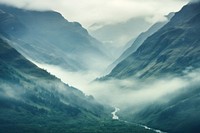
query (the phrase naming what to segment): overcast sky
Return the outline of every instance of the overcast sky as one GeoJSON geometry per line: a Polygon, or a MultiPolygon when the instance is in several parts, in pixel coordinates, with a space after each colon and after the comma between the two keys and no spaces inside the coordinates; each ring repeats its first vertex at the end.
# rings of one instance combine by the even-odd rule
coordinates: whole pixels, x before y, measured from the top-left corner
{"type": "Polygon", "coordinates": [[[15,5],[19,7],[23,7],[31,9],[36,9],[43,10],[50,9],[55,10],[63,14],[63,15],[67,20],[72,21],[76,21],[80,22],[83,26],[87,28],[91,25],[95,23],[104,23],[104,24],[121,22],[129,20],[131,18],[137,17],[139,16],[147,18],[148,21],[150,21],[154,22],[161,19],[162,21],[163,17],[162,16],[169,13],[170,12],[179,11],[182,6],[186,4],[189,0],[0,0],[1,3],[5,3],[15,5]]]}

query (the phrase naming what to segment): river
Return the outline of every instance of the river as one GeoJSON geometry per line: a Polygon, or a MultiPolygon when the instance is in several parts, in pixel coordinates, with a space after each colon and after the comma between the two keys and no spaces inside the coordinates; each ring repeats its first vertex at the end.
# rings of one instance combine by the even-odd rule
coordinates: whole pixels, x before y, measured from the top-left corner
{"type": "Polygon", "coordinates": [[[154,129],[144,125],[139,124],[126,121],[120,120],[118,115],[117,117],[117,112],[121,111],[120,110],[119,108],[115,107],[113,108],[115,109],[112,113],[111,111],[113,121],[114,120],[118,120],[122,121],[126,123],[134,124],[134,125],[142,127],[148,130],[155,131],[153,132],[160,133],[167,133],[160,130],[154,129]]]}
{"type": "Polygon", "coordinates": [[[119,110],[120,112],[120,109],[116,107],[114,107],[115,109],[112,113],[111,111],[113,121],[114,120],[118,120],[119,118],[116,114],[119,110]]]}

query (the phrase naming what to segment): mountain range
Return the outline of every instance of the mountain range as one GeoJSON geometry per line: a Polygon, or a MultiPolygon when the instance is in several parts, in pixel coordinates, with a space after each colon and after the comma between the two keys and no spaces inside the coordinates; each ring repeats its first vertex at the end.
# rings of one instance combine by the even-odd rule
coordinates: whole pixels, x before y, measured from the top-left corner
{"type": "Polygon", "coordinates": [[[64,132],[68,133],[87,132],[101,133],[105,132],[109,132],[113,133],[117,131],[123,132],[124,131],[130,132],[131,131],[149,133],[153,133],[153,131],[148,130],[142,127],[136,126],[136,125],[118,121],[112,121],[110,112],[113,110],[109,107],[104,105],[99,104],[92,96],[87,96],[83,93],[77,89],[61,82],[61,80],[50,74],[44,70],[39,68],[26,59],[18,52],[13,48],[4,40],[0,38],[0,106],[0,132],[14,133],[29,132],[27,133],[37,132],[41,133],[48,132],[64,132]]]}
{"type": "MultiPolygon", "coordinates": [[[[81,52],[85,52],[83,49],[96,50],[97,54],[101,52],[95,47],[97,46],[92,47],[88,40],[89,36],[85,30],[77,23],[68,22],[58,13],[51,11],[46,11],[42,12],[36,11],[30,11],[1,5],[0,18],[0,82],[0,132],[5,133],[19,133],[23,132],[30,133],[47,133],[51,132],[56,133],[60,132],[65,133],[103,133],[107,132],[112,133],[120,132],[149,133],[153,133],[155,132],[133,123],[127,123],[123,121],[112,120],[112,116],[111,113],[114,109],[95,100],[92,96],[88,96],[79,90],[62,82],[61,80],[44,70],[39,68],[34,64],[28,60],[30,58],[42,63],[46,63],[60,65],[58,61],[65,62],[71,60],[57,59],[62,52],[76,54],[77,49],[81,52]],[[71,43],[76,41],[80,41],[80,46],[72,45],[66,43],[67,47],[55,42],[63,42],[67,37],[70,41],[70,37],[72,37],[71,43]],[[65,32],[63,39],[58,39],[62,32],[65,32]],[[63,30],[63,23],[65,28],[63,30]],[[53,36],[55,38],[49,38],[53,36]]],[[[64,63],[62,67],[72,68],[65,64],[64,63]]],[[[64,55],[63,58],[67,58],[64,55]]]]}
{"type": "MultiPolygon", "coordinates": [[[[143,109],[137,112],[134,112],[134,108],[130,107],[120,115],[131,121],[137,122],[148,125],[152,127],[161,129],[163,131],[174,133],[195,133],[199,131],[200,124],[199,123],[200,118],[199,113],[200,106],[199,105],[199,98],[200,92],[198,76],[198,70],[200,66],[199,53],[200,55],[200,37],[199,39],[200,31],[200,2],[196,2],[194,3],[190,3],[182,8],[179,12],[175,13],[175,14],[170,21],[156,32],[147,38],[136,51],[133,50],[131,54],[123,60],[113,69],[111,73],[101,79],[103,83],[105,80],[114,79],[130,79],[134,82],[135,79],[141,79],[145,85],[145,81],[173,77],[186,79],[186,81],[189,85],[184,87],[179,91],[171,94],[167,94],[160,99],[160,101],[164,100],[167,96],[169,100],[165,101],[164,103],[157,101],[145,106],[143,109]],[[197,82],[190,82],[194,77],[197,82]],[[195,71],[197,75],[193,75],[195,71]],[[188,78],[187,75],[191,75],[188,78]]],[[[162,84],[160,88],[166,84],[162,84]]],[[[152,92],[153,94],[157,92],[152,92]]]]}
{"type": "Polygon", "coordinates": [[[148,37],[152,35],[156,32],[166,24],[167,24],[172,17],[173,17],[174,13],[170,13],[170,14],[166,16],[167,20],[160,22],[158,22],[151,26],[146,32],[142,32],[136,39],[131,39],[126,45],[126,46],[128,45],[129,47],[122,53],[119,58],[114,61],[108,68],[110,71],[118,64],[133,53],[137,50],[148,37]],[[131,43],[130,47],[129,45],[131,43]]]}
{"type": "Polygon", "coordinates": [[[199,27],[199,2],[194,4],[190,4],[182,9],[180,12],[176,13],[174,17],[172,17],[171,21],[168,23],[157,32],[152,35],[146,39],[138,49],[129,56],[120,62],[112,71],[107,77],[121,78],[125,78],[134,76],[140,78],[146,78],[154,75],[171,74],[169,73],[177,74],[181,74],[185,70],[192,68],[198,68],[200,64],[199,65],[199,60],[198,56],[199,52],[199,27]]]}
{"type": "MultiPolygon", "coordinates": [[[[129,104],[124,103],[125,108],[118,109],[112,105],[101,103],[101,100],[97,101],[93,96],[85,94],[78,89],[63,82],[55,76],[40,68],[31,62],[31,61],[43,64],[55,65],[70,71],[85,71],[98,68],[103,66],[96,63],[103,61],[103,65],[107,65],[110,59],[102,43],[94,38],[77,22],[68,22],[60,13],[53,11],[38,11],[22,9],[5,5],[0,5],[0,132],[5,133],[19,133],[24,132],[31,133],[35,132],[42,133],[46,132],[80,133],[127,133],[153,133],[157,132],[182,133],[197,133],[200,129],[200,97],[199,71],[200,63],[200,2],[196,1],[188,4],[179,11],[170,17],[169,21],[155,24],[150,29],[145,32],[140,34],[133,43],[114,63],[112,71],[107,75],[98,80],[100,84],[109,82],[109,84],[102,85],[106,90],[100,90],[101,94],[109,92],[108,96],[113,99],[118,90],[109,85],[118,82],[125,81],[119,88],[122,90],[116,98],[122,101],[128,100],[129,104]],[[159,93],[165,84],[170,84],[167,80],[156,86],[156,92],[154,89],[154,82],[165,79],[174,79],[186,82],[181,88],[173,91],[173,93],[165,93],[162,97],[155,101],[151,102],[151,97],[140,97],[147,95],[145,93],[150,93],[153,98],[159,93]],[[132,92],[137,93],[138,89],[141,96],[133,95],[123,97],[123,93],[127,94],[132,92]],[[139,100],[147,99],[148,103],[135,106],[134,103],[140,104],[139,100]],[[144,86],[148,86],[146,92],[144,86]],[[155,130],[151,128],[160,129],[155,130]]],[[[172,86],[168,85],[166,90],[170,90],[178,86],[175,81],[172,86]]],[[[100,86],[94,86],[94,90],[100,86]]]]}
{"type": "Polygon", "coordinates": [[[102,60],[109,59],[104,50],[101,43],[91,36],[89,34],[86,29],[83,28],[80,23],[76,22],[70,22],[65,19],[60,13],[52,11],[36,11],[21,9],[9,6],[4,5],[0,5],[0,14],[1,18],[0,25],[0,29],[3,36],[14,42],[10,44],[26,57],[32,60],[42,64],[47,64],[59,66],[67,70],[72,71],[78,71],[92,69],[99,66],[94,66],[91,62],[102,60]]]}
{"type": "Polygon", "coordinates": [[[131,41],[133,36],[134,38],[140,34],[142,32],[149,28],[152,24],[143,18],[137,17],[136,18],[132,18],[124,22],[121,22],[113,24],[93,24],[93,25],[89,27],[89,31],[91,34],[93,36],[99,40],[104,44],[107,49],[106,52],[111,55],[115,59],[122,53],[124,49],[123,48],[125,43],[127,43],[130,39],[131,41]],[[98,28],[95,28],[96,27],[98,28]],[[94,28],[96,29],[93,29],[94,28]]]}

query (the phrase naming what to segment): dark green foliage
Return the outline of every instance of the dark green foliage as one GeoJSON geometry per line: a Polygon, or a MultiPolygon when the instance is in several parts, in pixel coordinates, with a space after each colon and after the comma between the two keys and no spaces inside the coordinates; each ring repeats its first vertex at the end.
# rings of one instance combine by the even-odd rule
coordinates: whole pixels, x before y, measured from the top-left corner
{"type": "Polygon", "coordinates": [[[57,112],[53,113],[43,112],[38,110],[37,113],[30,112],[25,109],[18,107],[18,112],[14,110],[2,109],[0,111],[0,121],[1,119],[0,126],[0,132],[2,133],[6,132],[7,133],[18,133],[25,132],[30,133],[34,132],[41,133],[50,133],[48,132],[57,133],[110,133],[120,133],[124,132],[135,133],[153,133],[153,131],[150,131],[132,124],[128,124],[123,122],[118,121],[114,121],[110,119],[102,119],[104,118],[98,119],[93,116],[88,115],[90,114],[81,114],[77,116],[71,117],[70,117],[62,112],[58,113],[57,112]]]}
{"type": "Polygon", "coordinates": [[[11,47],[4,41],[0,38],[0,133],[120,133],[124,132],[133,133],[152,133],[152,131],[147,130],[143,128],[132,124],[128,124],[123,122],[111,120],[111,112],[110,108],[104,106],[95,101],[95,99],[90,96],[86,96],[80,91],[63,83],[58,79],[45,71],[39,68],[27,60],[14,49],[11,47]]]}

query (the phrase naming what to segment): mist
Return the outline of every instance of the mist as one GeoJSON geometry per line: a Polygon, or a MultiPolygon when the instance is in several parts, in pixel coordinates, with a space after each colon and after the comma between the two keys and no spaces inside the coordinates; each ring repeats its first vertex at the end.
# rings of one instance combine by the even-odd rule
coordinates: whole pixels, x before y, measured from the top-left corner
{"type": "Polygon", "coordinates": [[[149,1],[143,0],[108,0],[110,1],[104,0],[90,0],[86,1],[82,0],[76,0],[72,1],[66,0],[60,0],[59,2],[54,0],[16,0],[0,0],[0,3],[3,3],[16,6],[21,8],[39,10],[54,10],[62,13],[65,17],[66,18],[71,21],[77,21],[84,25],[83,26],[87,28],[88,27],[95,23],[104,24],[102,25],[117,23],[121,22],[125,22],[130,19],[139,17],[148,18],[151,22],[155,22],[164,18],[162,17],[170,12],[175,12],[179,10],[182,6],[186,4],[189,0],[162,0],[164,1],[156,0],[147,0],[149,1]],[[76,8],[73,7],[75,6],[76,8]],[[75,10],[78,9],[80,10],[75,10]]]}
{"type": "Polygon", "coordinates": [[[43,101],[48,100],[59,100],[56,102],[59,102],[66,105],[67,106],[71,105],[74,106],[78,106],[84,108],[90,108],[90,106],[85,106],[89,104],[92,105],[98,105],[100,104],[96,101],[90,96],[88,96],[81,92],[81,91],[62,82],[56,78],[54,79],[52,76],[48,75],[48,74],[41,78],[41,77],[34,76],[24,73],[18,72],[21,76],[17,77],[17,79],[13,81],[12,80],[8,81],[0,80],[0,95],[2,99],[8,99],[11,103],[13,99],[17,102],[21,102],[30,106],[32,106],[38,109],[43,109],[47,111],[51,110],[49,106],[46,102],[43,101]],[[38,100],[33,100],[33,99],[37,99],[38,100]],[[85,104],[82,103],[85,102],[85,104]]]}
{"type": "MultiPolygon", "coordinates": [[[[16,6],[20,8],[32,10],[53,10],[58,12],[62,14],[66,19],[66,20],[79,22],[82,25],[96,38],[100,41],[104,43],[102,48],[105,53],[111,58],[108,62],[107,66],[111,64],[115,59],[117,59],[124,50],[124,46],[126,46],[126,43],[135,38],[142,32],[146,31],[153,23],[166,20],[165,15],[171,12],[175,12],[179,10],[184,5],[189,1],[185,0],[178,1],[170,0],[166,0],[162,1],[156,0],[141,1],[137,0],[112,0],[108,1],[104,0],[94,0],[84,1],[76,0],[74,1],[62,0],[58,2],[53,0],[45,0],[41,1],[37,0],[17,0],[19,1],[11,0],[0,0],[0,3],[16,6]],[[102,27],[103,32],[97,33],[101,35],[93,35],[90,27],[94,27],[101,30],[102,27]],[[76,8],[73,6],[76,5],[76,8]],[[165,3],[165,5],[162,4],[165,3]]],[[[69,56],[74,60],[66,62],[71,66],[78,66],[76,69],[80,67],[81,65],[86,66],[87,64],[92,65],[94,63],[90,63],[84,64],[84,58],[86,57],[80,58],[78,53],[71,56],[63,52],[60,56],[65,55],[69,56]],[[78,65],[73,63],[77,63],[75,59],[80,59],[78,65]]],[[[41,39],[34,33],[26,36],[24,35],[26,42],[30,42],[31,38],[37,37],[40,42],[36,42],[42,44],[48,42],[42,42],[43,39],[41,39]]],[[[55,35],[54,38],[59,38],[59,36],[55,35]]],[[[43,25],[48,26],[46,22],[43,25]]],[[[48,41],[52,39],[51,35],[48,41]]],[[[43,49],[45,52],[46,54],[46,49],[43,49]]],[[[91,54],[92,57],[95,54],[91,54]]],[[[92,62],[96,62],[95,60],[92,62]]],[[[62,40],[66,41],[65,39],[62,40]]]]}
{"type": "Polygon", "coordinates": [[[195,85],[199,85],[200,81],[200,70],[194,70],[184,71],[184,76],[176,76],[172,74],[165,77],[154,78],[143,80],[138,79],[134,78],[124,79],[113,79],[105,81],[95,81],[93,80],[101,74],[97,71],[79,72],[70,72],[55,66],[44,64],[37,64],[38,66],[45,69],[52,74],[57,76],[59,78],[64,82],[79,89],[85,93],[85,95],[92,95],[95,99],[103,104],[106,104],[113,107],[117,107],[123,110],[124,109],[131,107],[135,109],[135,111],[141,110],[142,108],[155,103],[164,104],[168,102],[173,98],[179,95],[180,93],[195,85]]]}
{"type": "Polygon", "coordinates": [[[155,103],[164,104],[170,101],[170,100],[178,95],[184,90],[184,91],[188,89],[193,88],[192,86],[199,85],[200,79],[200,75],[199,77],[200,71],[198,70],[194,70],[192,71],[193,72],[187,73],[183,76],[178,76],[172,75],[165,77],[161,78],[161,77],[153,79],[140,80],[132,78],[133,79],[128,79],[120,80],[114,79],[109,81],[103,82],[95,82],[90,86],[96,89],[91,90],[92,94],[99,100],[103,100],[104,103],[108,103],[119,108],[120,108],[124,109],[129,107],[133,107],[138,110],[143,107],[155,103]]]}

